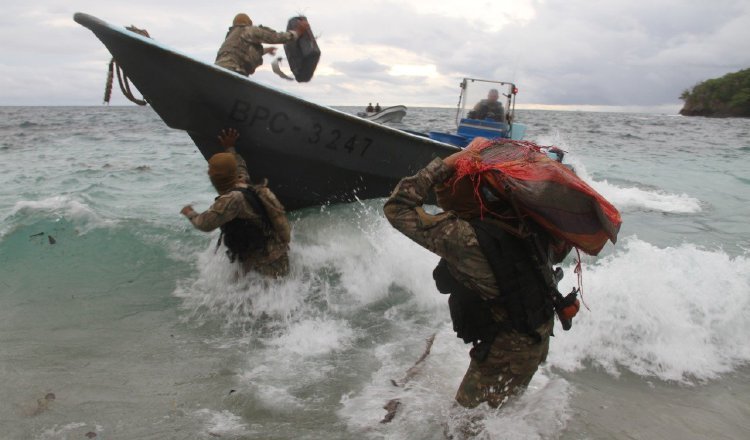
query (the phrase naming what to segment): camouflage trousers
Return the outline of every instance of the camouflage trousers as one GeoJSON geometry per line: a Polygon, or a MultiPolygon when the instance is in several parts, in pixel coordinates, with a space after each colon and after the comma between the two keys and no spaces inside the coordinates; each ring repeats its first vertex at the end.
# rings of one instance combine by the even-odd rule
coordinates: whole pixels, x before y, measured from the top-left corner
{"type": "Polygon", "coordinates": [[[245,273],[252,271],[257,272],[265,276],[273,278],[280,278],[286,276],[289,272],[289,260],[288,255],[285,253],[277,259],[270,261],[261,261],[249,259],[243,262],[242,266],[245,273]]]}
{"type": "Polygon", "coordinates": [[[521,393],[528,385],[539,366],[547,357],[549,346],[549,332],[544,332],[545,336],[538,342],[530,336],[513,331],[499,334],[491,346],[489,355],[482,363],[472,359],[468,369],[460,385],[455,398],[460,405],[467,408],[473,408],[484,402],[496,409],[506,402],[511,396],[521,393]]]}

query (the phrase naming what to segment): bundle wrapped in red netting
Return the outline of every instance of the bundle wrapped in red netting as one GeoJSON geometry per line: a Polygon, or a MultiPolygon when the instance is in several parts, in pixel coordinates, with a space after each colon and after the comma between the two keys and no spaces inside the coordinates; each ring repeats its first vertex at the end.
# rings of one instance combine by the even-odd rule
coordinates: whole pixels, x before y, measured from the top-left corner
{"type": "Polygon", "coordinates": [[[490,208],[482,201],[479,189],[483,185],[490,186],[493,193],[507,200],[515,199],[515,203],[522,215],[527,215],[553,235],[564,240],[588,254],[597,255],[609,239],[615,244],[621,223],[621,217],[616,208],[563,164],[547,156],[540,146],[532,142],[505,139],[493,140],[477,138],[466,148],[478,151],[480,160],[463,157],[457,161],[455,175],[445,186],[456,188],[470,182],[480,211],[485,215],[490,208]]]}

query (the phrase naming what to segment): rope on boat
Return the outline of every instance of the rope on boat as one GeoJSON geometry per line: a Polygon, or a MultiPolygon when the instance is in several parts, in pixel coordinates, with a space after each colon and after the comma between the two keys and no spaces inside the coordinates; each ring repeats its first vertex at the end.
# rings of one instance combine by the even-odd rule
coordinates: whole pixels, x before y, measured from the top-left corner
{"type": "MultiPolygon", "coordinates": [[[[124,96],[132,102],[143,107],[148,103],[146,98],[144,97],[140,99],[136,98],[132,92],[129,79],[120,66],[113,57],[109,64],[104,96],[104,103],[109,104],[111,98],[114,75],[115,70],[116,71],[119,85],[124,96]]],[[[125,28],[131,31],[146,37],[150,38],[148,31],[144,29],[140,29],[132,25],[125,28]]]]}

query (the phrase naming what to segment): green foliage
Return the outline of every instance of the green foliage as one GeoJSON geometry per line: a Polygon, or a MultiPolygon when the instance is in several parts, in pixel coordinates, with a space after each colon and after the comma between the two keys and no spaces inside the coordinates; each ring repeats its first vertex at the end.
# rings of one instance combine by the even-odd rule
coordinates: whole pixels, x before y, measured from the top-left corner
{"type": "Polygon", "coordinates": [[[745,69],[740,71],[727,74],[720,78],[710,79],[696,85],[692,89],[683,91],[680,98],[686,102],[682,114],[697,114],[707,116],[741,116],[750,117],[750,69],[745,69]]]}

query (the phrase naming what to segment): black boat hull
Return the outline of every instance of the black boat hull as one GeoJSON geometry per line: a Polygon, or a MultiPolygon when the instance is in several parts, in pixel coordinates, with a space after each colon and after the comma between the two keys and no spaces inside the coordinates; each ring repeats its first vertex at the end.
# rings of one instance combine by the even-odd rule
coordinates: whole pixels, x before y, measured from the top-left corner
{"type": "Polygon", "coordinates": [[[220,150],[216,136],[222,128],[233,127],[241,132],[236,150],[246,159],[252,179],[268,178],[270,186],[289,210],[324,204],[387,196],[401,177],[412,174],[436,157],[443,157],[454,152],[457,148],[362,119],[358,117],[310,102],[216,66],[190,58],[147,38],[79,12],[73,19],[90,29],[105,45],[133,83],[169,127],[187,131],[206,159],[220,150]]]}

